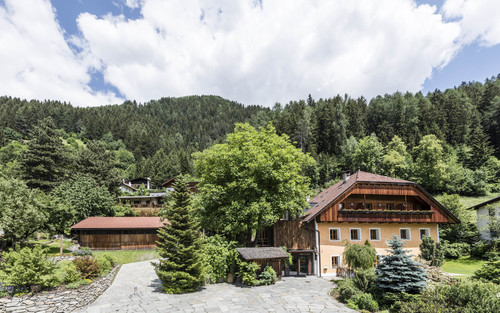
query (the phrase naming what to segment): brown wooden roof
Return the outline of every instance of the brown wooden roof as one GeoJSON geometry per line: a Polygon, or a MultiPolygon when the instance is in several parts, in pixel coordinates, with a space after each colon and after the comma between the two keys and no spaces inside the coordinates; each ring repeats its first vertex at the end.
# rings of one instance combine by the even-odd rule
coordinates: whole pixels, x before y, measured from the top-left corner
{"type": "Polygon", "coordinates": [[[167,220],[160,217],[88,217],[87,219],[83,220],[76,224],[71,227],[71,229],[154,229],[159,228],[164,226],[164,224],[170,224],[167,220]]]}
{"type": "Polygon", "coordinates": [[[303,219],[306,222],[312,221],[320,214],[327,209],[332,207],[331,205],[351,192],[355,186],[365,183],[374,184],[386,184],[406,186],[411,186],[417,189],[422,196],[422,197],[427,198],[427,202],[431,202],[442,211],[450,223],[460,223],[460,221],[450,212],[445,208],[427,192],[422,187],[415,183],[410,181],[375,174],[361,171],[359,171],[352,175],[345,181],[341,181],[326,189],[309,201],[311,206],[309,210],[304,214],[303,219]]]}
{"type": "Polygon", "coordinates": [[[285,250],[280,247],[251,247],[249,248],[236,248],[238,252],[239,252],[243,259],[248,260],[276,259],[283,259],[289,257],[285,250]]]}

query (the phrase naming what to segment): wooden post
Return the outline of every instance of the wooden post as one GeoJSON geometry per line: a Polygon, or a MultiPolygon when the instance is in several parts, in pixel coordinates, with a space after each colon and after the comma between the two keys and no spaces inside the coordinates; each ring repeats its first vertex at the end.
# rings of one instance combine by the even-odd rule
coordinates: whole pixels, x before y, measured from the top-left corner
{"type": "Polygon", "coordinates": [[[61,234],[60,237],[60,253],[62,256],[63,252],[63,234],[61,234]]]}

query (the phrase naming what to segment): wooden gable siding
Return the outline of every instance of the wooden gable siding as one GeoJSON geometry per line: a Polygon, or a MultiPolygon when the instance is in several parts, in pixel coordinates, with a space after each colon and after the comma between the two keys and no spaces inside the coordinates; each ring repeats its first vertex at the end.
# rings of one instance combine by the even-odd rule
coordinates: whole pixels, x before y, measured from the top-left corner
{"type": "Polygon", "coordinates": [[[358,183],[353,186],[335,201],[329,204],[327,208],[319,217],[319,222],[366,222],[425,223],[447,223],[448,220],[446,216],[434,202],[424,193],[412,185],[387,184],[375,183],[358,183]],[[430,206],[430,210],[413,212],[412,210],[406,210],[386,212],[382,210],[349,210],[339,211],[339,203],[341,203],[353,194],[371,196],[371,195],[387,197],[388,203],[395,197],[417,197],[430,206]]]}
{"type": "Polygon", "coordinates": [[[125,231],[116,230],[102,231],[83,230],[85,231],[79,231],[78,238],[79,244],[83,247],[88,247],[94,250],[132,250],[155,249],[156,243],[159,239],[156,233],[141,233],[140,230],[135,233],[128,233],[125,231]]]}
{"type": "Polygon", "coordinates": [[[292,221],[278,221],[274,226],[274,246],[284,246],[288,249],[298,250],[303,249],[315,249],[315,231],[313,223],[304,223],[298,220],[294,220],[292,221]]]}

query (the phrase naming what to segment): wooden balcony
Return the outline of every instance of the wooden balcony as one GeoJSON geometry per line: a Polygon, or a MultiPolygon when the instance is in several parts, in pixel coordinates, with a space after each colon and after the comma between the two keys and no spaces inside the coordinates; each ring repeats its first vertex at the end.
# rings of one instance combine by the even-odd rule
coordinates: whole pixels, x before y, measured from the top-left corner
{"type": "Polygon", "coordinates": [[[432,218],[434,213],[432,210],[419,211],[405,210],[357,210],[346,209],[338,211],[338,222],[378,222],[417,223],[432,222],[432,218]]]}
{"type": "Polygon", "coordinates": [[[163,206],[160,204],[130,204],[130,207],[133,208],[152,208],[160,208],[163,206]]]}

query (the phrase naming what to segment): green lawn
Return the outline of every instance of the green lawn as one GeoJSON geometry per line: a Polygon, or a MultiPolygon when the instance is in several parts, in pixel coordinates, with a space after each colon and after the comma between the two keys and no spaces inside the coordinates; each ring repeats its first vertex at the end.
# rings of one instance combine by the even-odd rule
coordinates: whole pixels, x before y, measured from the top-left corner
{"type": "Polygon", "coordinates": [[[468,277],[474,274],[475,271],[481,268],[481,266],[487,261],[472,258],[468,257],[463,257],[456,260],[446,260],[442,267],[443,271],[449,273],[460,274],[465,276],[458,276],[460,277],[468,277]]]}
{"type": "MultiPolygon", "coordinates": [[[[498,196],[498,193],[489,193],[488,195],[484,196],[473,197],[467,196],[460,196],[460,198],[465,207],[468,208],[478,204],[489,200],[494,198],[498,196]]],[[[435,195],[435,197],[439,202],[442,198],[442,194],[438,194],[440,195],[435,195]]]]}
{"type": "MultiPolygon", "coordinates": [[[[55,240],[51,240],[44,239],[40,240],[36,240],[27,242],[30,244],[39,244],[46,248],[47,248],[47,254],[51,255],[58,254],[59,254],[60,250],[60,243],[59,239],[55,240]]],[[[63,240],[63,253],[66,254],[70,254],[71,252],[72,251],[68,250],[73,244],[71,241],[67,240],[63,240]]]]}
{"type": "Polygon", "coordinates": [[[121,264],[124,264],[149,260],[156,259],[160,257],[155,250],[119,250],[113,251],[92,251],[95,256],[107,254],[114,258],[115,261],[121,264]]]}

